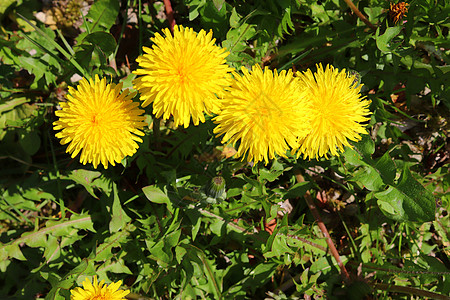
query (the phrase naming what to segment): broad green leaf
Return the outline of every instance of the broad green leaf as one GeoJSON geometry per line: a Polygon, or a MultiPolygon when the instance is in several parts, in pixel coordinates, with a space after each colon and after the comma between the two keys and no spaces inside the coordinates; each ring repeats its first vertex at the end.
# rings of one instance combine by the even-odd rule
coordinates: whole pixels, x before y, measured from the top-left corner
{"type": "Polygon", "coordinates": [[[8,8],[13,4],[15,4],[17,6],[21,5],[23,0],[3,0],[1,1],[0,2],[0,20],[2,19],[3,15],[8,8]]]}
{"type": "Polygon", "coordinates": [[[250,273],[249,275],[253,277],[253,278],[260,277],[270,278],[272,273],[273,274],[276,271],[277,265],[276,263],[269,261],[267,262],[258,264],[250,273]]]}
{"type": "Polygon", "coordinates": [[[94,248],[90,255],[93,260],[103,262],[106,260],[110,259],[116,255],[112,252],[113,248],[121,247],[129,237],[130,233],[137,228],[129,222],[121,231],[117,231],[105,239],[104,243],[101,244],[94,248]]]}
{"type": "Polygon", "coordinates": [[[14,109],[14,108],[30,101],[31,100],[23,97],[19,97],[21,98],[14,98],[10,100],[0,104],[0,113],[3,113],[14,109]]]}
{"type": "Polygon", "coordinates": [[[264,253],[264,257],[268,258],[273,257],[281,258],[281,256],[287,253],[294,253],[295,251],[288,246],[287,243],[287,237],[284,235],[279,235],[277,234],[273,241],[272,245],[271,246],[271,251],[264,253]]]}
{"type": "Polygon", "coordinates": [[[41,140],[37,132],[35,131],[30,131],[26,132],[23,132],[20,137],[19,142],[25,152],[30,155],[34,155],[40,148],[41,144],[41,140]]]}
{"type": "Polygon", "coordinates": [[[312,188],[312,186],[311,182],[307,181],[303,181],[305,182],[301,182],[297,183],[290,188],[288,192],[284,195],[283,199],[295,198],[304,196],[307,191],[312,188]]]}
{"type": "Polygon", "coordinates": [[[113,203],[111,211],[112,215],[111,216],[111,220],[109,224],[109,231],[112,233],[116,232],[124,228],[127,223],[130,222],[131,218],[126,214],[121,205],[121,204],[118,193],[116,184],[114,182],[113,187],[113,192],[111,196],[113,197],[113,203]]]}
{"type": "Polygon", "coordinates": [[[117,45],[115,38],[109,33],[100,31],[98,32],[94,32],[88,35],[84,38],[83,42],[85,41],[97,46],[102,50],[106,57],[107,57],[114,52],[117,45]]]}
{"type": "Polygon", "coordinates": [[[374,166],[378,171],[385,184],[393,184],[396,174],[396,167],[394,162],[390,156],[388,151],[382,157],[377,160],[374,166]]]}
{"type": "Polygon", "coordinates": [[[371,191],[378,191],[382,189],[385,185],[382,178],[379,173],[376,169],[369,165],[364,165],[356,171],[353,176],[352,180],[360,182],[366,188],[371,191]]]}
{"type": "Polygon", "coordinates": [[[356,151],[360,153],[363,158],[367,159],[371,159],[372,154],[375,152],[375,144],[374,142],[369,135],[365,134],[363,134],[361,140],[355,144],[356,151]]]}
{"type": "Polygon", "coordinates": [[[354,166],[360,166],[364,164],[362,157],[356,150],[348,147],[346,147],[344,154],[343,152],[343,157],[344,157],[346,162],[354,166]]]}
{"type": "Polygon", "coordinates": [[[390,186],[386,191],[375,193],[375,197],[378,199],[378,203],[383,212],[389,217],[395,220],[402,221],[424,222],[433,221],[435,218],[435,211],[436,205],[434,196],[420,184],[417,180],[413,178],[406,164],[398,184],[395,186],[390,186]]]}
{"type": "Polygon", "coordinates": [[[4,260],[8,259],[8,256],[19,260],[25,261],[27,260],[26,258],[21,251],[19,246],[16,242],[15,244],[11,244],[10,248],[9,246],[5,254],[1,255],[2,257],[2,261],[4,258],[4,260]]]}
{"type": "MultiPolygon", "coordinates": [[[[123,259],[119,259],[117,260],[113,259],[113,260],[108,261],[104,268],[98,269],[97,268],[96,275],[100,278],[110,278],[109,273],[122,274],[133,274],[129,268],[125,265],[125,261],[123,259]]],[[[110,281],[114,281],[111,278],[110,281]]],[[[114,278],[113,276],[110,277],[114,278]]]]}
{"type": "MultiPolygon", "coordinates": [[[[334,257],[330,256],[323,256],[325,257],[321,257],[312,263],[310,270],[312,273],[323,272],[321,273],[326,274],[328,273],[333,269],[337,270],[339,268],[338,265],[335,260],[334,257]]],[[[344,264],[348,259],[344,256],[341,256],[341,259],[344,264]]]]}
{"type": "Polygon", "coordinates": [[[162,190],[155,186],[149,186],[142,188],[142,190],[149,201],[156,203],[163,204],[167,204],[167,208],[172,212],[174,211],[173,205],[170,199],[162,190]]]}
{"type": "Polygon", "coordinates": [[[91,195],[95,198],[98,199],[97,195],[95,195],[93,185],[93,181],[101,176],[101,173],[97,171],[93,171],[81,169],[79,169],[71,172],[68,176],[68,178],[73,180],[75,182],[84,186],[85,188],[89,193],[91,195]]]}
{"type": "Polygon", "coordinates": [[[187,252],[187,251],[184,247],[176,246],[175,251],[175,256],[178,263],[179,264],[181,264],[183,260],[183,258],[187,252]]]}
{"type": "Polygon", "coordinates": [[[384,34],[380,35],[379,36],[380,28],[377,29],[376,34],[376,44],[379,50],[386,53],[387,52],[391,52],[391,49],[389,43],[393,38],[399,34],[403,27],[399,26],[394,26],[396,27],[388,27],[385,32],[384,34]]]}
{"type": "Polygon", "coordinates": [[[239,26],[240,20],[241,19],[237,12],[235,7],[233,7],[231,12],[230,21],[230,27],[233,28],[237,28],[239,26]]]}
{"type": "Polygon", "coordinates": [[[279,176],[283,174],[284,170],[274,171],[270,171],[264,168],[263,167],[260,171],[260,180],[266,180],[270,182],[272,182],[276,180],[279,176]]]}
{"type": "Polygon", "coordinates": [[[10,256],[19,259],[23,258],[17,251],[19,250],[17,245],[25,244],[30,247],[41,247],[46,248],[48,245],[49,235],[51,235],[50,240],[54,239],[54,237],[59,237],[70,233],[74,229],[81,229],[95,232],[90,216],[84,215],[73,215],[70,220],[52,221],[53,220],[48,220],[45,227],[34,232],[24,232],[21,237],[9,243],[3,244],[0,243],[0,257],[2,258],[10,256]]]}
{"type": "Polygon", "coordinates": [[[115,22],[118,15],[120,6],[120,2],[116,0],[99,0],[94,2],[89,11],[86,18],[91,19],[92,23],[89,26],[91,32],[96,31],[100,31],[102,28],[97,27],[100,26],[105,29],[109,30],[115,22]]]}
{"type": "Polygon", "coordinates": [[[160,241],[156,243],[153,247],[148,249],[150,253],[150,258],[151,258],[157,261],[158,265],[164,268],[167,268],[170,264],[172,260],[173,256],[173,255],[170,249],[168,250],[170,251],[166,251],[163,238],[160,241]]]}

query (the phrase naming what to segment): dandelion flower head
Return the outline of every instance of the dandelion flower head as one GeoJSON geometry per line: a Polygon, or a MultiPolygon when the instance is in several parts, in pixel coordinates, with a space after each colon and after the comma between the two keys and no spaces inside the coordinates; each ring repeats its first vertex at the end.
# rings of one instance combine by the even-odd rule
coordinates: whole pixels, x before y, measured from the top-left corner
{"type": "Polygon", "coordinates": [[[213,121],[219,125],[213,130],[218,136],[223,134],[222,143],[240,144],[236,155],[243,158],[247,157],[247,161],[252,161],[256,162],[263,161],[267,164],[269,160],[275,158],[275,154],[285,156],[286,151],[297,146],[298,137],[303,137],[309,130],[309,119],[310,111],[301,91],[291,70],[282,72],[272,71],[266,67],[263,71],[259,65],[254,65],[250,71],[243,67],[242,76],[235,72],[233,74],[235,80],[222,99],[224,104],[218,115],[213,121]]]}
{"type": "Polygon", "coordinates": [[[314,74],[308,69],[305,73],[297,72],[296,74],[300,80],[301,87],[305,92],[307,101],[312,105],[311,128],[307,136],[299,140],[300,144],[298,155],[303,154],[303,158],[317,159],[328,154],[337,155],[344,150],[344,146],[351,146],[348,140],[357,141],[361,139],[360,134],[366,134],[367,131],[362,123],[368,121],[370,113],[368,107],[371,102],[360,95],[360,90],[362,86],[355,83],[355,76],[348,76],[345,70],[340,71],[329,65],[324,70],[321,64],[317,65],[317,70],[314,74]]]}
{"type": "Polygon", "coordinates": [[[83,288],[77,287],[71,290],[71,300],[125,300],[125,296],[131,292],[128,290],[119,290],[119,289],[123,281],[114,282],[108,285],[104,284],[104,279],[98,283],[97,276],[94,276],[92,284],[87,278],[82,282],[83,288]]]}
{"type": "Polygon", "coordinates": [[[137,93],[130,93],[128,89],[121,93],[122,84],[107,84],[105,78],[101,79],[96,75],[94,80],[82,78],[76,89],[69,86],[68,101],[60,103],[61,109],[55,113],[59,119],[53,123],[55,130],[62,130],[56,134],[62,144],[69,144],[66,151],[73,158],[81,152],[80,163],[92,163],[95,169],[101,163],[106,169],[109,163],[114,166],[116,162],[120,163],[123,158],[136,152],[139,146],[136,142],[142,142],[141,138],[144,134],[141,130],[146,124],[141,114],[145,112],[138,108],[139,103],[131,101],[137,93]]]}
{"type": "Polygon", "coordinates": [[[225,59],[229,53],[214,44],[215,40],[212,36],[212,30],[208,34],[203,30],[196,34],[193,29],[175,25],[173,36],[169,29],[163,29],[164,37],[158,33],[151,39],[154,43],[153,48],[143,47],[145,53],[136,59],[140,68],[133,72],[139,76],[133,82],[134,86],[140,93],[140,97],[143,102],[143,108],[153,102],[153,112],[158,118],[162,116],[165,120],[173,116],[175,126],[182,125],[188,128],[191,117],[195,126],[205,121],[204,113],[210,114],[218,110],[217,96],[222,94],[224,87],[229,85],[231,77],[229,72],[233,69],[226,64],[225,59]]]}

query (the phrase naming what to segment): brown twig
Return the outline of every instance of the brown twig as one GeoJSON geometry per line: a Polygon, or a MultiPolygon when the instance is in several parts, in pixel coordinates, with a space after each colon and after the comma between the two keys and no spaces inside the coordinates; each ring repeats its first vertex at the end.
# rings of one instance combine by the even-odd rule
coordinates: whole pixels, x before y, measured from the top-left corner
{"type": "Polygon", "coordinates": [[[166,13],[167,19],[169,23],[170,29],[173,33],[174,28],[176,24],[174,17],[174,13],[172,8],[170,0],[164,0],[164,2],[166,13]]]}
{"type": "Polygon", "coordinates": [[[439,294],[432,292],[412,287],[404,286],[393,285],[380,283],[376,283],[373,285],[375,289],[380,290],[386,291],[403,293],[415,296],[419,296],[424,299],[428,298],[432,299],[445,300],[450,300],[450,297],[445,295],[439,294]]]}
{"type": "MultiPolygon", "coordinates": [[[[320,214],[315,205],[308,191],[305,195],[305,199],[309,208],[311,211],[320,229],[324,235],[327,244],[329,248],[331,253],[335,259],[341,271],[341,273],[345,280],[349,280],[350,278],[349,274],[345,267],[335,246],[332,240],[324,223],[321,218],[320,214]]],[[[296,178],[298,182],[302,182],[303,178],[301,174],[295,174],[296,178]]]]}
{"type": "Polygon", "coordinates": [[[378,28],[370,22],[359,10],[354,4],[351,0],[344,0],[354,13],[368,26],[373,30],[375,30],[378,28]]]}

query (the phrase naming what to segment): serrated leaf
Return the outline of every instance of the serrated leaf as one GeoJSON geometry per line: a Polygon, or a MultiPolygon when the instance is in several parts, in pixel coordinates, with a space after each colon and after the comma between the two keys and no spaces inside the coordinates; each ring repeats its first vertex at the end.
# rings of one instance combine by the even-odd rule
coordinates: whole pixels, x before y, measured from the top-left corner
{"type": "Polygon", "coordinates": [[[71,230],[75,228],[78,229],[88,230],[95,232],[92,221],[90,216],[82,215],[72,215],[70,220],[53,221],[51,220],[47,221],[46,227],[36,231],[32,232],[26,232],[22,234],[19,238],[9,243],[5,244],[0,244],[0,254],[4,255],[6,252],[7,256],[10,250],[13,255],[17,255],[17,257],[21,257],[19,253],[18,255],[16,245],[20,245],[23,243],[30,247],[48,247],[47,242],[50,234],[52,236],[51,238],[65,235],[71,230]]]}
{"type": "Polygon", "coordinates": [[[18,97],[20,98],[15,98],[8,101],[0,104],[0,113],[3,113],[14,109],[14,108],[30,101],[31,100],[23,97],[18,97]]]}
{"type": "Polygon", "coordinates": [[[378,170],[381,177],[386,184],[393,184],[396,176],[396,167],[394,162],[390,156],[388,151],[382,157],[377,160],[375,164],[375,168],[378,170]]]}
{"type": "Polygon", "coordinates": [[[13,244],[8,248],[7,255],[11,257],[20,260],[25,261],[27,260],[26,258],[21,251],[19,245],[17,244],[13,244]]]}
{"type": "Polygon", "coordinates": [[[124,228],[127,223],[130,222],[131,218],[126,214],[121,205],[121,204],[118,193],[116,184],[114,182],[113,187],[113,191],[112,195],[113,199],[113,203],[111,211],[111,220],[109,224],[109,231],[112,233],[116,232],[124,228]]]}
{"type": "Polygon", "coordinates": [[[58,239],[57,238],[50,235],[49,235],[47,239],[45,248],[44,252],[44,256],[46,260],[46,262],[57,259],[60,255],[61,251],[58,250],[60,250],[59,247],[58,239]]]}
{"type": "Polygon", "coordinates": [[[130,234],[130,232],[134,230],[135,226],[129,223],[120,231],[116,232],[107,238],[105,239],[104,243],[98,245],[96,249],[93,250],[90,256],[94,261],[100,261],[102,262],[106,260],[111,259],[114,255],[112,252],[112,248],[116,247],[120,247],[126,240],[130,234]]]}
{"type": "Polygon", "coordinates": [[[235,7],[233,7],[231,13],[230,20],[230,26],[231,28],[235,28],[239,27],[240,19],[241,19],[237,12],[235,7]]]}
{"type": "Polygon", "coordinates": [[[271,246],[271,251],[264,253],[264,257],[269,258],[271,257],[275,257],[279,258],[283,255],[287,253],[294,253],[295,251],[290,248],[287,244],[287,237],[284,235],[276,235],[271,246]]]}
{"type": "Polygon", "coordinates": [[[433,221],[435,218],[435,211],[436,205],[434,196],[417,181],[412,176],[407,166],[405,164],[399,183],[395,186],[391,186],[385,191],[379,193],[375,193],[375,197],[378,199],[378,203],[383,212],[389,217],[395,220],[402,221],[424,222],[433,221]]]}
{"type": "Polygon", "coordinates": [[[372,154],[375,152],[375,144],[373,140],[371,139],[369,135],[362,135],[362,136],[361,140],[356,143],[355,146],[356,150],[363,158],[367,159],[371,159],[372,154]]]}
{"type": "Polygon", "coordinates": [[[260,171],[260,180],[266,180],[270,182],[272,182],[276,180],[279,176],[283,174],[284,170],[274,171],[270,171],[264,168],[263,167],[260,171]]]}
{"type": "Polygon", "coordinates": [[[92,182],[96,179],[101,176],[101,173],[97,171],[93,171],[81,169],[79,169],[71,172],[67,177],[71,179],[77,183],[83,185],[90,195],[97,199],[98,199],[97,195],[95,195],[92,182]]]}
{"type": "Polygon", "coordinates": [[[375,39],[376,39],[376,44],[379,50],[385,53],[387,52],[391,52],[390,46],[389,43],[393,38],[399,34],[403,27],[399,26],[394,26],[396,27],[388,27],[385,32],[381,35],[379,35],[380,29],[381,28],[377,28],[375,39]]]}

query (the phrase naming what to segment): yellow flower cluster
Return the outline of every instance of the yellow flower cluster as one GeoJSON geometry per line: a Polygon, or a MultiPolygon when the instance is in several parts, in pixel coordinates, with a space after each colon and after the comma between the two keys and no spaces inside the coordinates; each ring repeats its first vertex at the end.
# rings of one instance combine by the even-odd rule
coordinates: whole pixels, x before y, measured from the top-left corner
{"type": "MultiPolygon", "coordinates": [[[[163,31],[164,37],[158,33],[152,38],[153,48],[144,47],[144,54],[137,59],[139,67],[134,73],[139,76],[132,83],[139,92],[143,108],[151,104],[155,117],[166,119],[173,118],[174,125],[188,127],[192,119],[194,126],[205,121],[205,114],[216,114],[213,120],[217,125],[213,132],[218,136],[222,136],[222,143],[228,143],[238,147],[237,156],[248,161],[267,163],[277,155],[284,157],[289,150],[307,159],[317,159],[329,155],[338,155],[350,141],[357,141],[367,132],[364,124],[369,118],[369,101],[360,94],[361,85],[354,84],[355,77],[349,76],[345,70],[340,71],[328,65],[324,69],[320,63],[315,74],[309,70],[304,72],[282,71],[263,69],[257,65],[249,70],[243,67],[240,74],[226,64],[227,51],[215,45],[211,30],[208,34],[203,29],[198,33],[182,26],[175,26],[173,34],[167,29],[163,31]]],[[[61,139],[62,144],[70,143],[67,151],[74,157],[81,151],[80,162],[91,163],[96,167],[101,163],[105,168],[136,152],[144,124],[143,110],[137,108],[138,104],[131,100],[135,94],[126,90],[121,94],[121,85],[108,84],[97,77],[90,81],[83,79],[76,89],[70,87],[66,102],[61,104],[61,110],[55,113],[60,119],[54,123],[54,130],[62,130],[56,136],[61,139]]]]}

